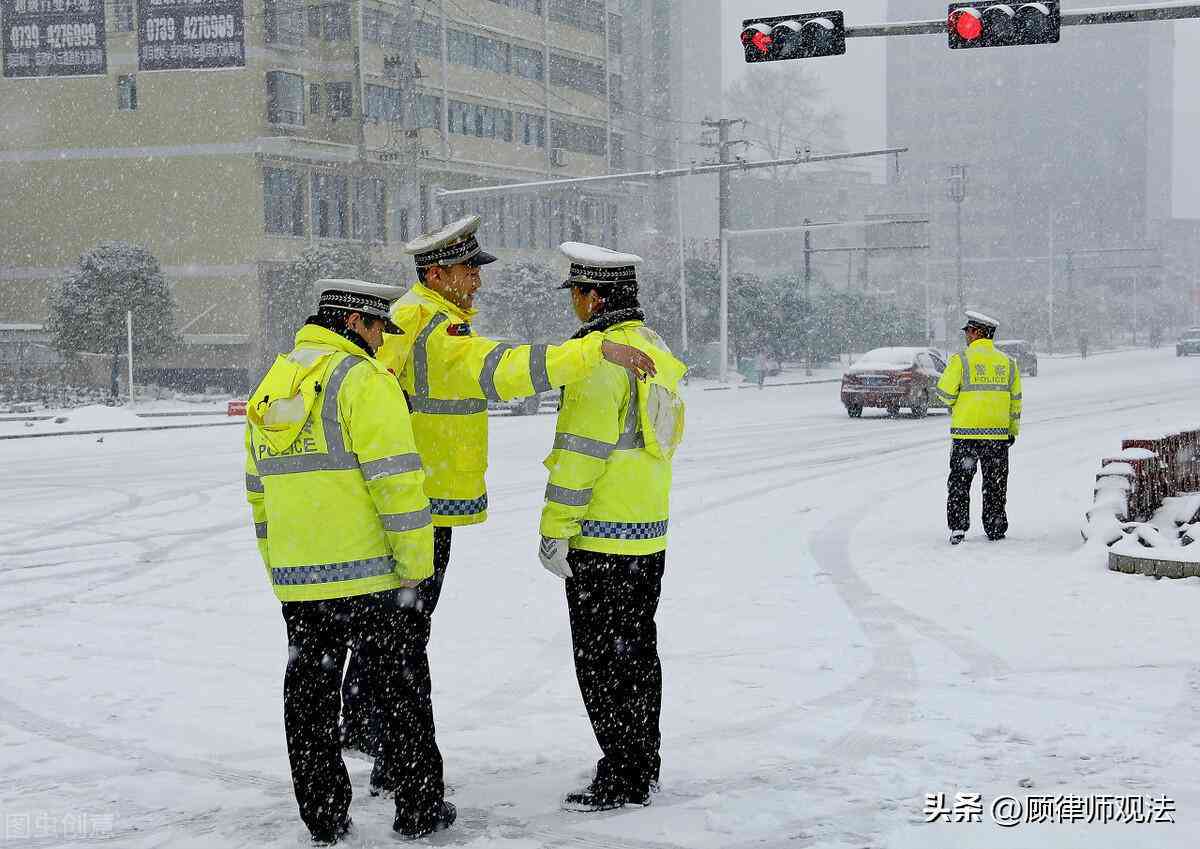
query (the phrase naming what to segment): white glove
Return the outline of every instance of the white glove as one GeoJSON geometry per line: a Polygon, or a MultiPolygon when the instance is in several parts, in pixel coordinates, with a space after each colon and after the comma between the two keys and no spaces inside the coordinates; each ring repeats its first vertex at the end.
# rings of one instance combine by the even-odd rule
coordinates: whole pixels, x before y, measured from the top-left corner
{"type": "Polygon", "coordinates": [[[542,536],[539,547],[539,558],[543,567],[553,574],[564,579],[573,577],[573,572],[567,561],[568,543],[566,539],[549,538],[542,536]]]}

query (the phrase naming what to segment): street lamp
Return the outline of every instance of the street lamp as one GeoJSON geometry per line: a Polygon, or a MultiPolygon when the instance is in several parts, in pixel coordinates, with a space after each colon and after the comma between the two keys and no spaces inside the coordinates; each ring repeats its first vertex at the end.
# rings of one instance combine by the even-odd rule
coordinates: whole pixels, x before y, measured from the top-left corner
{"type": "Polygon", "coordinates": [[[963,262],[962,239],[962,205],[967,195],[967,166],[963,164],[955,164],[950,167],[950,175],[947,181],[947,192],[949,199],[956,204],[956,254],[957,276],[957,300],[959,313],[965,308],[964,298],[963,262]]]}

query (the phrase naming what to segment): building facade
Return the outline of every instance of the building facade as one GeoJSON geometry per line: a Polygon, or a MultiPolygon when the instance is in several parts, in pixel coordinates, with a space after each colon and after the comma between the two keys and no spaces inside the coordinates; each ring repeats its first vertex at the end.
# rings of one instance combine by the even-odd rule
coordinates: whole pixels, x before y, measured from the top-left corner
{"type": "MultiPolygon", "coordinates": [[[[1057,46],[951,51],[930,36],[887,39],[887,115],[889,144],[909,147],[896,182],[910,194],[909,208],[928,209],[932,218],[933,276],[946,306],[957,300],[957,212],[948,184],[951,166],[966,165],[966,194],[961,205],[965,300],[980,307],[1003,307],[1004,293],[1048,287],[1052,239],[1057,280],[1067,279],[1065,255],[1073,251],[1145,246],[1159,239],[1162,223],[1171,216],[1174,28],[1170,23],[1065,28],[1057,46]]],[[[946,14],[942,0],[889,0],[890,20],[937,20],[946,14]]],[[[1067,0],[1065,8],[1093,5],[1081,0],[1067,0]]]]}
{"type": "Polygon", "coordinates": [[[681,62],[658,62],[652,50],[680,50],[675,0],[373,0],[319,3],[302,0],[245,0],[244,67],[215,70],[139,71],[138,15],[132,0],[108,5],[106,74],[0,80],[0,176],[6,239],[0,242],[0,324],[9,338],[36,338],[53,282],[101,239],[120,239],[142,244],[158,257],[174,293],[185,348],[155,366],[237,384],[285,345],[312,302],[312,293],[291,291],[284,270],[309,245],[355,243],[367,246],[374,264],[407,283],[412,268],[399,246],[423,228],[471,211],[484,215],[482,239],[503,258],[534,255],[557,264],[556,244],[569,238],[622,245],[638,238],[649,215],[674,227],[674,193],[656,185],[499,196],[442,205],[435,190],[596,175],[646,167],[674,154],[681,62]],[[646,44],[656,30],[668,42],[646,44]]]}

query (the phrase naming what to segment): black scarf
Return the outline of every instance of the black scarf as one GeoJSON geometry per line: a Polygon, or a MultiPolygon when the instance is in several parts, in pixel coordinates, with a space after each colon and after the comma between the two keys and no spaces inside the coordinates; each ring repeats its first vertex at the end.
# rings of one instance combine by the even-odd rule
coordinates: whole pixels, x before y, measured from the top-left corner
{"type": "Polygon", "coordinates": [[[367,342],[361,335],[340,323],[323,316],[315,315],[309,317],[305,323],[326,329],[346,339],[360,348],[369,356],[375,356],[367,342]]]}
{"type": "Polygon", "coordinates": [[[644,312],[639,308],[633,307],[602,313],[584,324],[571,338],[580,339],[593,332],[606,330],[611,327],[624,322],[633,321],[645,321],[644,312]]]}

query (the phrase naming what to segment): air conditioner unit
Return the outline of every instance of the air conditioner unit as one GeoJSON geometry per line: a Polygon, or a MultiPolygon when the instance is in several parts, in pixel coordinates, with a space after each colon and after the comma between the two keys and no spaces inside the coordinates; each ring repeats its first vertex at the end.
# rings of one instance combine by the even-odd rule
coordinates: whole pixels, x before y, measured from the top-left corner
{"type": "Polygon", "coordinates": [[[551,151],[551,162],[554,167],[565,167],[567,164],[567,151],[563,148],[553,148],[551,151]]]}

